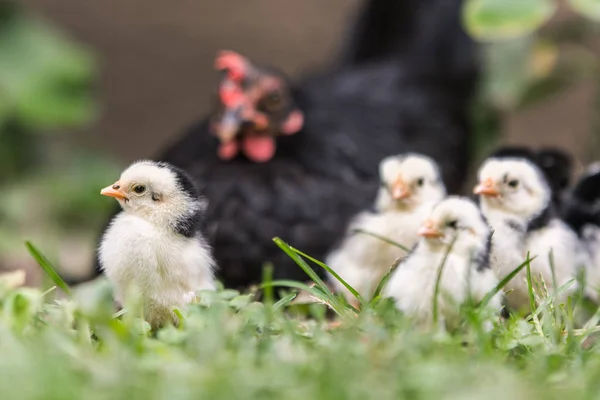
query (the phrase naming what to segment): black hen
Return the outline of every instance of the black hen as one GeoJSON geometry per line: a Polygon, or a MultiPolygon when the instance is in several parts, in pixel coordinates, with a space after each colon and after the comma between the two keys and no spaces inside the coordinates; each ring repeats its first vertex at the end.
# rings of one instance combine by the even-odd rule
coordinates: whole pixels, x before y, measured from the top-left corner
{"type": "Polygon", "coordinates": [[[469,158],[467,111],[477,76],[476,47],[460,27],[461,0],[368,0],[360,12],[337,67],[332,71],[291,84],[278,72],[256,66],[235,53],[224,53],[217,60],[217,67],[225,71],[220,90],[221,105],[218,113],[194,126],[158,158],[186,170],[201,186],[209,202],[206,227],[220,270],[220,277],[227,287],[243,287],[260,281],[264,263],[274,263],[274,279],[306,280],[306,275],[271,241],[276,235],[320,260],[342,236],[351,217],[372,204],[379,184],[378,162],[386,156],[411,150],[432,156],[440,165],[449,191],[458,190],[465,176],[469,158]]]}

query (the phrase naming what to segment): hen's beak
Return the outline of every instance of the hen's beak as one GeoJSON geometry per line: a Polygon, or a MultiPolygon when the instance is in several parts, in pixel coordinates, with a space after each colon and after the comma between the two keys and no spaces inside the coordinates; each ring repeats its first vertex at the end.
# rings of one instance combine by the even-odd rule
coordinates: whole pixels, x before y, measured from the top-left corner
{"type": "Polygon", "coordinates": [[[241,107],[236,107],[234,108],[227,108],[224,113],[223,116],[216,126],[216,130],[215,134],[219,139],[223,143],[228,143],[234,140],[238,134],[242,125],[241,111],[241,107]]]}
{"type": "Polygon", "coordinates": [[[411,193],[409,188],[404,181],[400,178],[393,184],[391,194],[393,199],[396,200],[401,200],[410,197],[411,193]]]}
{"type": "Polygon", "coordinates": [[[120,185],[121,187],[119,180],[112,185],[105,188],[100,191],[101,195],[112,197],[122,200],[126,200],[128,199],[126,195],[120,190],[120,185]]]}
{"type": "Polygon", "coordinates": [[[435,226],[434,222],[430,220],[426,220],[419,230],[418,231],[418,235],[428,238],[439,238],[444,236],[442,232],[435,228],[435,226]]]}
{"type": "Polygon", "coordinates": [[[497,188],[492,178],[488,178],[481,182],[473,190],[474,194],[482,195],[487,196],[491,196],[496,197],[501,195],[497,188]]]}

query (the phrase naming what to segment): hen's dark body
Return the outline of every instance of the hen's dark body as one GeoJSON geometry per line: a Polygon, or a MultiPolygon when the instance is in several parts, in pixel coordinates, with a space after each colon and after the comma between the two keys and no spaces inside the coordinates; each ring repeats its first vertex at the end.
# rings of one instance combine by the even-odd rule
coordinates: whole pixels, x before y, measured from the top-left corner
{"type": "Polygon", "coordinates": [[[217,156],[217,140],[209,133],[208,122],[203,121],[193,127],[157,159],[168,162],[187,171],[198,182],[209,201],[207,234],[214,249],[220,276],[227,287],[240,287],[260,281],[263,265],[267,262],[274,263],[274,278],[305,280],[306,276],[271,240],[277,236],[318,259],[323,259],[342,236],[350,217],[372,205],[379,185],[378,164],[385,156],[408,151],[417,151],[430,155],[439,162],[449,191],[457,191],[465,175],[468,162],[468,136],[467,111],[476,76],[473,44],[460,27],[460,0],[372,0],[367,2],[353,31],[339,67],[333,72],[305,79],[294,85],[294,96],[305,117],[304,129],[295,135],[277,138],[277,155],[267,163],[257,164],[240,157],[230,161],[222,161],[217,156]]]}

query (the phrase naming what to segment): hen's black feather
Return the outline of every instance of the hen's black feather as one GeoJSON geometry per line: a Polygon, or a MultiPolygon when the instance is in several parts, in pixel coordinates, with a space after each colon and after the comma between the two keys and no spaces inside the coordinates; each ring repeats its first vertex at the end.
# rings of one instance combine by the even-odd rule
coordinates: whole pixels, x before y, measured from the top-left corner
{"type": "Polygon", "coordinates": [[[264,264],[269,261],[275,265],[274,279],[306,280],[305,273],[271,242],[276,235],[317,259],[322,259],[344,232],[350,218],[372,204],[379,185],[378,164],[383,157],[408,151],[421,152],[434,158],[440,165],[445,183],[451,192],[458,190],[465,176],[469,158],[467,111],[477,73],[474,45],[460,27],[461,0],[370,0],[366,4],[353,31],[351,42],[335,71],[307,78],[294,85],[294,98],[305,117],[304,127],[298,134],[277,138],[277,153],[268,163],[257,164],[240,157],[230,161],[222,161],[217,156],[217,140],[210,134],[208,121],[199,122],[157,159],[168,162],[187,171],[196,181],[209,202],[206,212],[208,236],[220,269],[220,277],[227,287],[242,287],[260,281],[264,264]]]}

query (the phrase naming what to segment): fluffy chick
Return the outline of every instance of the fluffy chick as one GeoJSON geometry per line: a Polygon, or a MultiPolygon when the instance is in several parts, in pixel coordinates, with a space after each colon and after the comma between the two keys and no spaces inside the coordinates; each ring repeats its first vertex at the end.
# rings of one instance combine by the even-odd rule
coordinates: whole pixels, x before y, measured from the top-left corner
{"type": "Polygon", "coordinates": [[[213,273],[214,263],[210,249],[201,233],[204,205],[191,179],[182,171],[168,164],[149,161],[140,161],[133,164],[122,173],[119,180],[101,191],[102,195],[116,198],[123,210],[113,219],[100,244],[99,257],[101,267],[115,288],[116,300],[122,304],[128,291],[134,286],[140,291],[144,305],[145,318],[154,328],[174,319],[172,308],[184,306],[195,298],[196,291],[202,289],[214,289],[213,273]]]}
{"type": "MultiPolygon", "coordinates": [[[[559,287],[576,276],[577,269],[586,263],[583,250],[575,232],[557,217],[551,202],[552,192],[541,171],[530,161],[520,158],[490,158],[482,165],[478,173],[479,182],[473,193],[480,195],[482,212],[488,220],[494,231],[494,250],[492,254],[492,266],[500,278],[507,275],[525,260],[527,252],[536,257],[530,265],[533,279],[541,277],[550,291],[553,291],[553,280],[549,254],[552,249],[556,280],[559,287]]],[[[507,304],[514,309],[529,309],[529,300],[525,270],[523,270],[507,284],[506,289],[512,290],[506,297],[507,304]]],[[[558,301],[564,301],[567,296],[577,290],[574,284],[558,301]]]]}
{"type": "MultiPolygon", "coordinates": [[[[397,307],[406,314],[416,318],[419,324],[429,325],[432,321],[433,300],[438,271],[444,261],[444,257],[448,254],[442,271],[438,301],[440,315],[448,327],[455,327],[460,305],[470,299],[476,302],[481,301],[498,283],[497,277],[490,267],[491,230],[475,203],[465,198],[451,196],[436,205],[418,232],[422,238],[410,254],[397,267],[384,291],[384,296],[394,298],[397,307]]],[[[495,312],[499,312],[501,308],[501,294],[496,294],[487,305],[495,312]]]]}
{"type": "MultiPolygon", "coordinates": [[[[357,215],[350,224],[342,245],[330,254],[326,262],[332,269],[363,296],[369,296],[398,258],[404,256],[407,252],[376,237],[356,232],[359,229],[382,236],[409,248],[413,247],[418,239],[417,230],[434,205],[444,197],[446,193],[437,164],[430,157],[411,153],[403,155],[387,157],[381,161],[379,169],[381,184],[377,197],[374,211],[365,211],[357,215]]],[[[330,275],[330,280],[335,289],[342,292],[351,302],[355,302],[354,298],[340,282],[330,275]]]]}

